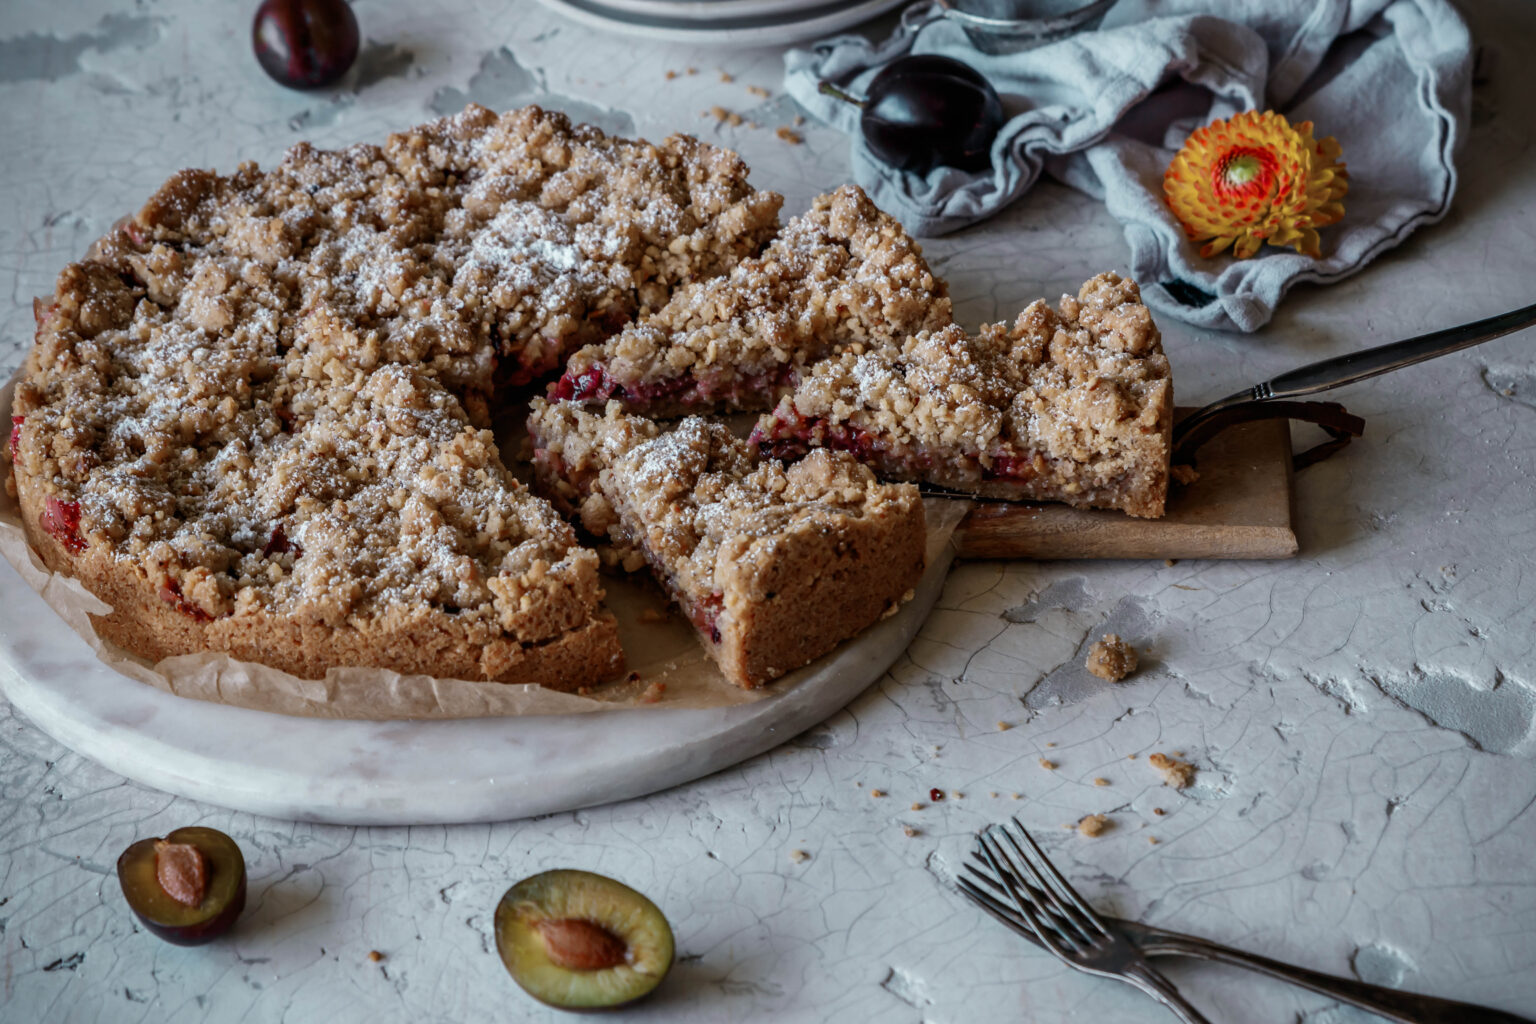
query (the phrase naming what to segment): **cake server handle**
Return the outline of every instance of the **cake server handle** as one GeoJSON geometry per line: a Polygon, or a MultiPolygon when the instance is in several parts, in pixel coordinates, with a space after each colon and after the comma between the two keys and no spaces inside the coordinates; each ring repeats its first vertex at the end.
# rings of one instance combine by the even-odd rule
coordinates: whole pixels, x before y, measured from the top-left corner
{"type": "Polygon", "coordinates": [[[1192,449],[1184,450],[1184,442],[1204,423],[1234,407],[1311,395],[1360,381],[1492,340],[1536,324],[1536,303],[1500,315],[1305,365],[1212,403],[1183,418],[1173,429],[1174,462],[1187,461],[1192,449]]]}

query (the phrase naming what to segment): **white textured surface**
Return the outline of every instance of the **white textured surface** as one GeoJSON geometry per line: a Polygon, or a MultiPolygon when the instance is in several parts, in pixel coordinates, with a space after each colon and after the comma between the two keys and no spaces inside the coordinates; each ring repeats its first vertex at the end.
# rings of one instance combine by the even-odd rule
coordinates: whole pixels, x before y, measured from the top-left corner
{"type": "MultiPolygon", "coordinates": [[[[1300,559],[1279,564],[983,563],[958,568],[920,638],[881,682],[822,726],[769,754],[670,793],[603,808],[502,824],[402,829],[301,825],[217,810],[132,785],[46,739],[16,713],[0,710],[0,1020],[561,1020],[522,998],[490,952],[489,915],[505,886],[534,870],[565,865],[611,873],[651,895],[674,922],[682,962],[638,1019],[1131,1024],[1163,1018],[1131,990],[1069,972],[1023,946],[940,887],[980,824],[1017,811],[1091,898],[1119,912],[1327,970],[1536,1014],[1536,740],[1531,733],[1536,690],[1536,338],[1526,334],[1358,386],[1338,396],[1369,422],[1365,439],[1299,478],[1300,559]],[[193,951],[163,945],[131,926],[111,866],[130,840],[194,822],[220,827],[242,842],[252,874],[250,909],[229,941],[193,951]],[[1077,667],[1085,643],[1107,627],[1148,645],[1147,668],[1119,687],[1090,684],[1077,667]],[[1185,750],[1202,769],[1197,787],[1181,795],[1159,788],[1144,759],[1151,750],[1185,750]],[[1110,811],[1115,830],[1085,841],[1056,827],[1091,810],[1110,811]],[[934,785],[965,795],[914,812],[934,785]]],[[[794,148],[770,134],[794,112],[743,87],[778,83],[777,51],[706,53],[593,37],[527,5],[359,2],[371,84],[333,96],[288,94],[265,81],[246,50],[247,23],[224,5],[103,0],[12,2],[0,7],[0,255],[0,375],[11,372],[31,334],[30,296],[47,292],[59,267],[179,166],[274,160],[289,142],[372,139],[473,98],[499,106],[535,99],[640,135],[714,128],[697,113],[718,102],[767,127],[723,132],[794,211],[845,176],[844,140],[814,129],[794,148]]],[[[1536,298],[1536,164],[1531,159],[1536,11],[1511,0],[1470,11],[1478,38],[1503,54],[1480,94],[1461,192],[1451,217],[1341,286],[1299,289],[1255,338],[1165,331],[1183,400],[1213,397],[1303,361],[1501,311],[1536,298]]],[[[1125,257],[1115,225],[1088,199],[1043,185],[996,222],[928,246],[966,321],[1009,315],[1033,296],[1053,295],[1125,257]]],[[[1338,1024],[1370,1018],[1220,967],[1171,971],[1215,1021],[1338,1024]]]]}

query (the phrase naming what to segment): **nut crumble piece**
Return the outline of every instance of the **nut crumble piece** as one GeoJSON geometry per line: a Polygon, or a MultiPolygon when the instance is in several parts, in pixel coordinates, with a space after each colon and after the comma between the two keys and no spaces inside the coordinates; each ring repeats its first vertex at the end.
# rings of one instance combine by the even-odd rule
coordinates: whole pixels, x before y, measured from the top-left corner
{"type": "Polygon", "coordinates": [[[741,687],[755,687],[811,661],[867,627],[912,589],[923,570],[925,533],[922,503],[912,486],[883,484],[849,456],[831,453],[791,466],[758,460],[753,449],[720,425],[692,417],[669,429],[647,419],[626,414],[613,402],[600,415],[572,403],[533,401],[529,424],[536,481],[560,504],[577,512],[585,531],[639,557],[684,612],[726,677],[741,687]]]}
{"type": "Polygon", "coordinates": [[[1138,657],[1135,649],[1115,634],[1105,634],[1101,639],[1093,644],[1086,659],[1085,667],[1092,675],[1110,682],[1120,682],[1138,668],[1138,657]]]}
{"type": "Polygon", "coordinates": [[[1149,755],[1148,763],[1162,775],[1164,785],[1181,790],[1192,784],[1196,771],[1195,767],[1189,763],[1157,752],[1149,755]]]}
{"type": "Polygon", "coordinates": [[[1097,837],[1107,830],[1111,826],[1108,816],[1104,814],[1091,814],[1083,817],[1075,826],[1078,833],[1085,837],[1097,837]]]}
{"type": "Polygon", "coordinates": [[[841,351],[815,364],[772,414],[761,419],[751,439],[774,457],[794,458],[821,447],[851,451],[885,478],[926,482],[951,489],[1009,500],[1059,501],[1082,507],[1116,508],[1141,517],[1160,517],[1165,509],[1173,396],[1169,366],[1156,329],[1134,283],[1107,272],[1085,283],[1076,296],[1064,296],[1056,310],[1036,300],[1011,324],[986,325],[973,337],[955,325],[920,332],[895,344],[841,351]]]}

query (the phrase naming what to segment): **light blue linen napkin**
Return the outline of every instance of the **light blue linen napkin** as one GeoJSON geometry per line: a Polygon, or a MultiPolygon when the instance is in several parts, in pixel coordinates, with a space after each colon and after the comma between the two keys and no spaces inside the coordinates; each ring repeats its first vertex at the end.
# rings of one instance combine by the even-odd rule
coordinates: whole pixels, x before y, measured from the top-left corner
{"type": "Polygon", "coordinates": [[[932,19],[935,3],[909,7],[895,35],[880,45],[849,34],[786,55],[786,89],[807,111],[853,136],[853,175],[875,200],[919,236],[941,235],[980,221],[1022,196],[1043,172],[1102,200],[1123,226],[1130,250],[1129,273],[1142,284],[1145,301],[1160,311],[1201,327],[1253,331],[1268,322],[1283,294],[1298,281],[1332,282],[1353,273],[1415,229],[1445,216],[1456,187],[1455,157],[1470,126],[1472,47],[1467,27],[1446,0],[1119,0],[1099,27],[1020,54],[980,53],[954,21],[932,19]],[[1344,221],[1323,230],[1321,259],[1266,245],[1253,259],[1202,258],[1163,201],[1162,174],[1188,134],[1205,123],[1247,109],[1277,109],[1293,121],[1312,120],[1316,137],[1336,136],[1351,177],[1344,221]],[[858,132],[858,108],[817,92],[818,81],[831,78],[858,93],[884,64],[908,53],[938,53],[958,58],[984,74],[1002,95],[1009,118],[995,143],[991,170],[974,173],[939,167],[925,175],[896,172],[870,154],[858,132]]]}

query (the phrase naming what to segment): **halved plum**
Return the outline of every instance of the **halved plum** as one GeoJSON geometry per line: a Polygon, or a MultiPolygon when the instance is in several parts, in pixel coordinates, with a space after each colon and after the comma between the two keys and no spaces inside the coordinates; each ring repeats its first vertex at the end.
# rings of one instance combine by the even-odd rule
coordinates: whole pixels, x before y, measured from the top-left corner
{"type": "Polygon", "coordinates": [[[510,975],[531,997],[556,1008],[575,1010],[607,1009],[631,1003],[654,991],[668,972],[674,959],[674,937],[664,914],[644,895],[610,878],[581,870],[550,870],[522,880],[506,892],[494,913],[497,948],[510,975]]]}
{"type": "Polygon", "coordinates": [[[169,943],[186,946],[204,944],[228,932],[244,909],[247,887],[245,864],[240,848],[227,834],[211,828],[194,826],[176,829],[165,837],[139,840],[126,849],[117,861],[117,874],[129,907],[149,931],[169,943]]]}

